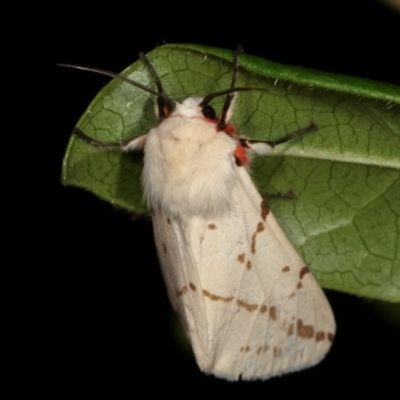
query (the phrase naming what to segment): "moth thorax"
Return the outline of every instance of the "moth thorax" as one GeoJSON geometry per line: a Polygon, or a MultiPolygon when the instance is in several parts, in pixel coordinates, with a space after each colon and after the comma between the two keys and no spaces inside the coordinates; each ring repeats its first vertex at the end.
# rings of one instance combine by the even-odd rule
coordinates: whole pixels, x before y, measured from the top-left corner
{"type": "Polygon", "coordinates": [[[185,117],[180,118],[170,117],[149,133],[146,144],[143,177],[144,194],[150,206],[154,208],[161,207],[175,214],[186,213],[200,215],[218,215],[230,209],[231,193],[237,181],[234,153],[236,145],[235,140],[222,132],[218,132],[214,123],[198,118],[193,119],[185,117]]]}

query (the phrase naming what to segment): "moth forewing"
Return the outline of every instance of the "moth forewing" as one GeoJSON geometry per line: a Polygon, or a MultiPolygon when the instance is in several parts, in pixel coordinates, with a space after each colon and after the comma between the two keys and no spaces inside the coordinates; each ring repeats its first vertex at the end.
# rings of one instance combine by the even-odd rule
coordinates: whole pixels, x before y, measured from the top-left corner
{"type": "Polygon", "coordinates": [[[154,231],[161,264],[169,289],[171,300],[180,317],[192,343],[198,364],[203,371],[232,380],[241,379],[264,379],[287,372],[294,371],[317,363],[329,349],[335,329],[334,319],[329,305],[322,291],[294,249],[288,241],[256,189],[244,168],[238,170],[238,185],[233,192],[232,210],[225,215],[213,218],[189,217],[179,222],[160,211],[155,213],[154,231]]]}

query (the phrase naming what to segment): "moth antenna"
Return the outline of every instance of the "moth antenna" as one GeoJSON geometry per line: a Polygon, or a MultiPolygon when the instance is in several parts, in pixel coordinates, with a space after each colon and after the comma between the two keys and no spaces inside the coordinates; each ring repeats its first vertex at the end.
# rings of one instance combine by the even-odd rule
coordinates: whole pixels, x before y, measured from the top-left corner
{"type": "Polygon", "coordinates": [[[104,69],[88,67],[61,63],[57,66],[82,70],[96,73],[114,78],[119,79],[129,84],[139,88],[147,92],[157,96],[157,98],[162,98],[166,101],[175,104],[176,102],[163,93],[152,89],[140,83],[120,75],[111,71],[105,70],[104,69]]]}
{"type": "Polygon", "coordinates": [[[148,59],[146,55],[142,52],[140,52],[139,57],[146,67],[151,75],[156,86],[159,95],[157,96],[157,112],[158,118],[162,120],[166,118],[170,112],[170,110],[166,102],[164,97],[160,96],[162,94],[164,94],[163,88],[160,79],[155,70],[153,66],[148,59]]]}
{"type": "Polygon", "coordinates": [[[244,51],[242,46],[239,44],[238,44],[235,51],[234,55],[233,66],[233,73],[231,85],[231,88],[235,87],[236,82],[237,80],[239,69],[239,58],[240,54],[244,51]]]}
{"type": "Polygon", "coordinates": [[[143,52],[140,52],[139,54],[139,58],[144,64],[150,73],[156,85],[158,92],[158,93],[162,94],[163,92],[163,90],[161,82],[153,66],[146,56],[143,52]]]}
{"type": "Polygon", "coordinates": [[[228,94],[233,92],[246,91],[268,91],[268,89],[259,88],[253,87],[235,87],[233,88],[226,89],[216,92],[212,93],[203,98],[203,99],[199,105],[199,107],[203,107],[209,103],[210,101],[216,97],[228,94]]]}
{"type": "MultiPolygon", "coordinates": [[[[229,92],[226,97],[222,110],[218,127],[220,130],[224,130],[227,125],[228,113],[233,101],[235,96],[235,92],[229,92]]],[[[243,50],[242,45],[238,45],[234,54],[233,67],[233,72],[231,84],[230,88],[233,89],[236,83],[239,71],[239,57],[243,50]]]]}

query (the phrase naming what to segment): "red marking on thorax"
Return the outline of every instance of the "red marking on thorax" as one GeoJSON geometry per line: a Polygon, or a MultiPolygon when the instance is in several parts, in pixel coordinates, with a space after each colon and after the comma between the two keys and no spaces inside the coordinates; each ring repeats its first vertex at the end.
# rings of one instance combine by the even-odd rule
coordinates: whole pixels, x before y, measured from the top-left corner
{"type": "Polygon", "coordinates": [[[245,148],[242,145],[238,144],[235,150],[234,155],[235,159],[239,162],[240,165],[247,165],[249,162],[246,152],[245,148]]]}
{"type": "Polygon", "coordinates": [[[233,135],[236,131],[236,130],[235,126],[231,123],[228,123],[226,127],[223,129],[219,129],[219,131],[223,131],[225,133],[229,135],[233,135]]]}
{"type": "MultiPolygon", "coordinates": [[[[240,144],[238,144],[235,150],[234,155],[237,164],[240,165],[245,165],[249,164],[249,161],[246,153],[246,149],[240,144]]],[[[235,127],[232,123],[228,123],[226,127],[223,130],[219,130],[232,137],[233,137],[236,131],[235,127]]]]}

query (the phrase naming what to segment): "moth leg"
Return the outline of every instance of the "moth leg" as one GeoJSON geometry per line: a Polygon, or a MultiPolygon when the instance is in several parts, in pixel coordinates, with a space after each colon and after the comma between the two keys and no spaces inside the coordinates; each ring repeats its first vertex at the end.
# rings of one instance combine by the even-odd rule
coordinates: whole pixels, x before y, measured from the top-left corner
{"type": "MultiPolygon", "coordinates": [[[[308,126],[275,141],[264,141],[252,140],[245,138],[239,138],[239,142],[243,149],[247,149],[251,150],[254,154],[259,155],[265,155],[272,152],[276,145],[284,143],[318,129],[317,125],[313,122],[308,125],[308,126]]],[[[280,199],[293,199],[296,197],[295,193],[291,190],[283,193],[278,193],[264,194],[263,198],[273,199],[271,198],[280,199]]]]}
{"type": "Polygon", "coordinates": [[[310,132],[318,130],[318,126],[313,122],[308,125],[308,126],[275,141],[264,141],[254,140],[243,138],[239,139],[241,145],[254,151],[254,153],[260,155],[264,155],[270,153],[277,145],[285,143],[291,140],[304,135],[310,132]]]}
{"type": "Polygon", "coordinates": [[[304,135],[310,132],[317,131],[318,127],[316,123],[312,122],[306,127],[301,129],[278,140],[269,142],[273,147],[280,144],[285,143],[293,139],[304,135]]]}
{"type": "Polygon", "coordinates": [[[75,127],[72,133],[74,134],[84,141],[88,143],[97,147],[114,148],[121,148],[121,144],[116,142],[106,142],[100,141],[90,137],[83,132],[79,128],[75,127]]]}
{"type": "Polygon", "coordinates": [[[144,148],[145,143],[147,134],[142,135],[135,138],[126,140],[119,142],[105,142],[92,138],[87,135],[81,130],[75,126],[72,133],[74,134],[84,141],[88,143],[97,147],[110,148],[116,148],[124,150],[133,150],[137,149],[144,148]]]}

